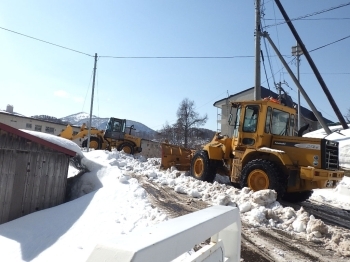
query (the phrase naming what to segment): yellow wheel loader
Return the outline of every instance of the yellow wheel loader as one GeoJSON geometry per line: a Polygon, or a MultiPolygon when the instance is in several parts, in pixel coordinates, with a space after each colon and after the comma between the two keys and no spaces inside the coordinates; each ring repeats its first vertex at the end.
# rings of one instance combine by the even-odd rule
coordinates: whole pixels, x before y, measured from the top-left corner
{"type": "Polygon", "coordinates": [[[191,175],[195,178],[204,181],[213,182],[216,174],[228,176],[233,184],[242,188],[248,187],[255,191],[266,189],[272,189],[276,191],[278,196],[290,201],[300,201],[305,200],[312,194],[312,189],[330,187],[335,187],[337,182],[343,178],[344,172],[339,170],[339,147],[338,142],[316,138],[309,138],[296,135],[294,128],[296,116],[296,109],[282,105],[278,100],[268,98],[263,100],[251,101],[232,102],[230,116],[228,120],[232,130],[232,136],[223,135],[216,133],[213,139],[200,150],[195,151],[162,143],[162,158],[161,167],[166,168],[174,166],[181,170],[189,170],[191,175]]]}
{"type": "MultiPolygon", "coordinates": [[[[97,149],[110,150],[113,148],[117,149],[119,151],[123,150],[125,153],[132,154],[138,153],[142,151],[141,143],[143,139],[131,135],[131,131],[134,126],[126,127],[126,120],[111,117],[108,122],[105,130],[99,130],[95,128],[91,128],[90,133],[90,141],[89,148],[97,149]],[[126,132],[129,128],[129,133],[126,132]]],[[[88,141],[88,134],[89,130],[84,123],[80,130],[77,134],[73,134],[73,128],[69,125],[58,135],[62,137],[71,140],[84,139],[81,145],[83,147],[87,147],[88,141]]]]}

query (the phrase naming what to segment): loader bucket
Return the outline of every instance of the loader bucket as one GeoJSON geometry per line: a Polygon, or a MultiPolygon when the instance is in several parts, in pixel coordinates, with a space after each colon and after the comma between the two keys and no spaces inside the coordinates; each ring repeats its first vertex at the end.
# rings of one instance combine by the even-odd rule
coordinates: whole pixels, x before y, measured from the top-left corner
{"type": "Polygon", "coordinates": [[[65,138],[71,140],[72,140],[73,133],[73,129],[70,125],[66,125],[68,126],[63,130],[62,131],[58,136],[63,137],[61,138],[65,138]]]}
{"type": "Polygon", "coordinates": [[[192,156],[195,151],[190,149],[174,145],[167,144],[162,142],[161,146],[162,152],[161,164],[161,168],[165,169],[169,168],[173,166],[177,168],[178,170],[182,171],[186,171],[190,170],[190,167],[192,156]]]}

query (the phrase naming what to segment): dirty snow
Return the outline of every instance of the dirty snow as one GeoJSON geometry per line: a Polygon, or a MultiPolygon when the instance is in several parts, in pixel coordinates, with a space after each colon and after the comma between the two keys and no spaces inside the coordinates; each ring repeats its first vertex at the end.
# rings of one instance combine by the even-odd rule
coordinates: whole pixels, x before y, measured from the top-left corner
{"type": "MultiPolygon", "coordinates": [[[[72,189],[72,196],[74,200],[50,209],[42,210],[15,220],[0,225],[0,261],[86,261],[96,244],[100,243],[107,239],[114,238],[169,219],[166,215],[150,205],[146,192],[131,175],[142,176],[161,185],[170,187],[180,194],[186,194],[194,198],[207,201],[213,205],[220,205],[237,206],[241,214],[241,219],[247,222],[254,229],[260,227],[275,227],[293,234],[297,234],[310,241],[324,241],[327,247],[344,256],[350,257],[350,235],[340,234],[327,226],[321,221],[308,214],[303,208],[296,210],[290,207],[282,207],[276,199],[276,193],[271,190],[263,190],[255,193],[248,188],[239,190],[223,183],[224,179],[219,174],[213,184],[196,180],[189,176],[188,172],[180,172],[174,168],[166,170],[159,170],[160,159],[152,158],[135,157],[116,151],[111,152],[101,150],[79,153],[84,156],[82,162],[90,171],[81,176],[74,185],[72,189]],[[331,235],[331,239],[325,237],[326,232],[331,235]]],[[[311,198],[331,205],[350,210],[350,178],[346,176],[335,189],[317,189],[311,198]]],[[[341,152],[345,152],[343,148],[350,144],[350,130],[344,130],[341,136],[342,140],[335,136],[341,144],[341,152]]],[[[343,154],[342,164],[350,163],[350,155],[343,154]]],[[[78,172],[75,168],[69,167],[69,176],[75,176],[78,172]]],[[[283,256],[286,251],[276,250],[276,254],[283,256]]]]}

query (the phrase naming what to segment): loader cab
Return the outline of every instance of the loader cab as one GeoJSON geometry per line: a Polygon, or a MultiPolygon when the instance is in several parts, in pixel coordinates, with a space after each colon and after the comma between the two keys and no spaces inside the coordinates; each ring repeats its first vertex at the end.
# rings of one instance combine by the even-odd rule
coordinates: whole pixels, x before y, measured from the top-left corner
{"type": "Polygon", "coordinates": [[[238,102],[232,103],[229,118],[229,124],[233,127],[232,144],[233,148],[240,147],[253,147],[270,146],[271,135],[288,136],[294,136],[295,109],[284,106],[276,102],[267,101],[261,100],[262,101],[238,102]]]}
{"type": "Polygon", "coordinates": [[[238,146],[254,146],[256,138],[256,134],[258,131],[258,126],[261,120],[260,111],[260,105],[255,104],[232,103],[229,119],[229,123],[233,128],[233,148],[236,148],[238,146]]]}
{"type": "Polygon", "coordinates": [[[118,140],[119,139],[124,139],[125,132],[126,126],[126,121],[125,119],[111,118],[110,118],[107,123],[106,130],[105,128],[105,133],[104,137],[118,140]]]}

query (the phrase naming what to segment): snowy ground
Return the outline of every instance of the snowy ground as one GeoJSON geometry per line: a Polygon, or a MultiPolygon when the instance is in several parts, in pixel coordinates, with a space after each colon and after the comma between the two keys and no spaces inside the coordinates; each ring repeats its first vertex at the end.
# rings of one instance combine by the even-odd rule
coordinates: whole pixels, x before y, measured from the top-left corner
{"type": "MultiPolygon", "coordinates": [[[[188,194],[194,198],[201,199],[215,205],[225,205],[238,206],[241,213],[241,219],[253,228],[261,227],[273,227],[297,234],[310,241],[323,237],[333,231],[320,220],[316,219],[301,209],[297,211],[290,207],[283,207],[276,200],[276,195],[274,191],[268,190],[253,192],[246,188],[239,190],[227,185],[220,183],[221,176],[217,176],[217,181],[212,184],[199,181],[189,177],[187,173],[174,170],[159,171],[160,159],[146,159],[142,157],[135,158],[120,152],[95,151],[81,152],[79,148],[63,139],[55,138],[55,143],[65,143],[64,146],[78,152],[84,156],[82,162],[91,171],[81,176],[72,189],[72,196],[74,200],[50,209],[42,210],[4,224],[0,225],[0,261],[86,261],[96,244],[148,226],[170,219],[156,208],[152,207],[146,192],[133,176],[142,176],[162,186],[170,187],[180,194],[188,194]]],[[[328,189],[316,190],[311,198],[343,209],[350,210],[350,178],[346,176],[335,189],[328,189]]],[[[343,256],[350,256],[350,235],[334,235],[329,240],[328,246],[343,256]]],[[[348,164],[348,145],[350,145],[350,133],[346,132],[347,136],[342,135],[341,146],[345,149],[341,152],[343,163],[348,164]]],[[[75,176],[78,172],[75,168],[69,167],[69,177],[75,176]]]]}

